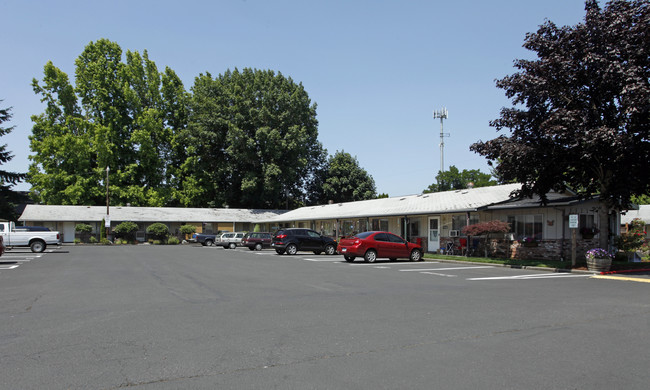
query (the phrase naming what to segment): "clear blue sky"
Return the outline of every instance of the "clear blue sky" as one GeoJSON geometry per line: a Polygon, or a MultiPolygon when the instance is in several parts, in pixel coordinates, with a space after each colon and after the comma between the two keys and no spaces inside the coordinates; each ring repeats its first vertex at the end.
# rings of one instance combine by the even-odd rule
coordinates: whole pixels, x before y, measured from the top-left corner
{"type": "MultiPolygon", "coordinates": [[[[339,149],[356,156],[361,166],[373,176],[379,192],[395,196],[419,193],[434,181],[440,166],[439,136],[440,120],[431,118],[433,111],[446,106],[450,116],[445,122],[445,165],[490,172],[485,159],[469,151],[469,146],[478,140],[490,140],[499,134],[487,124],[509,103],[502,90],[496,89],[494,80],[514,72],[513,59],[532,57],[522,46],[526,32],[533,32],[547,19],[559,25],[573,25],[584,20],[584,0],[458,0],[454,1],[366,0],[281,0],[149,1],[133,0],[95,1],[62,0],[52,1],[3,0],[0,4],[0,35],[3,47],[0,65],[0,98],[2,107],[12,106],[14,132],[0,139],[16,157],[2,169],[26,173],[29,163],[30,115],[42,113],[44,108],[30,86],[32,78],[42,79],[43,67],[48,59],[74,79],[74,61],[90,41],[106,38],[119,44],[124,51],[147,51],[160,70],[168,66],[180,76],[188,91],[198,74],[208,72],[215,76],[233,68],[273,69],[302,83],[313,102],[318,104],[319,139],[331,155],[339,149]]],[[[24,182],[13,189],[26,190],[30,186],[24,182]]]]}

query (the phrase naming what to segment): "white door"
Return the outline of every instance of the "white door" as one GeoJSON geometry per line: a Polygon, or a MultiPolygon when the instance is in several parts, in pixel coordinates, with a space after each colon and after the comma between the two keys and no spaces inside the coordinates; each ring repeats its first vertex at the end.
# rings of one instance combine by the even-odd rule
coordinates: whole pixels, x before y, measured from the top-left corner
{"type": "Polygon", "coordinates": [[[70,243],[74,242],[75,234],[75,223],[73,222],[64,222],[63,225],[63,242],[70,243]]]}
{"type": "Polygon", "coordinates": [[[428,252],[437,252],[440,247],[440,238],[439,234],[440,218],[438,217],[429,217],[428,236],[428,252]]]}

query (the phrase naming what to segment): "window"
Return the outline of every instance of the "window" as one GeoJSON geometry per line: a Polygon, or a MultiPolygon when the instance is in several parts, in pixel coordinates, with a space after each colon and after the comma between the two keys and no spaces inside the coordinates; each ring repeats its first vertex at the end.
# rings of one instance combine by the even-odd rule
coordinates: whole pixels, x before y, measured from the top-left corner
{"type": "Polygon", "coordinates": [[[371,222],[371,230],[376,231],[388,231],[388,219],[372,219],[371,222]]]}
{"type": "Polygon", "coordinates": [[[508,216],[508,222],[511,226],[511,232],[514,233],[514,237],[517,241],[527,237],[537,240],[542,240],[543,234],[542,214],[536,214],[534,215],[526,215],[508,216]]]}
{"type": "MultiPolygon", "coordinates": [[[[467,219],[467,214],[458,214],[452,216],[452,230],[456,230],[462,233],[462,229],[466,226],[468,226],[467,219]]],[[[479,222],[478,215],[470,213],[469,221],[469,225],[473,225],[479,222]]]]}
{"type": "Polygon", "coordinates": [[[400,231],[402,236],[404,237],[408,237],[410,238],[419,236],[419,227],[420,223],[419,219],[408,219],[408,223],[407,230],[408,234],[405,234],[404,228],[405,228],[404,218],[400,218],[400,231]]]}

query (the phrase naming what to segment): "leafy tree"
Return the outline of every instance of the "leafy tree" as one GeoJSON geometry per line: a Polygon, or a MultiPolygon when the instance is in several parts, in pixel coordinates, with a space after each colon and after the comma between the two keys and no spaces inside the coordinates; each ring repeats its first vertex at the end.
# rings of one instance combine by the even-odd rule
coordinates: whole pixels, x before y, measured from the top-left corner
{"type": "Polygon", "coordinates": [[[313,179],[315,171],[324,160],[325,152],[317,138],[316,105],[312,103],[302,85],[277,72],[247,69],[228,71],[214,79],[209,73],[196,78],[192,91],[191,110],[188,129],[183,132],[182,142],[186,147],[186,154],[179,173],[185,178],[179,191],[179,199],[183,205],[192,207],[213,206],[283,208],[291,200],[292,206],[299,205],[306,189],[313,179]]]}
{"type": "Polygon", "coordinates": [[[321,169],[317,175],[312,188],[311,195],[311,203],[317,203],[324,204],[331,200],[336,203],[372,199],[376,198],[376,188],[374,180],[364,169],[360,167],[357,158],[343,151],[338,151],[332,156],[330,156],[327,162],[321,169]]]}
{"type": "MultiPolygon", "coordinates": [[[[10,172],[0,169],[0,219],[15,220],[17,216],[15,209],[16,205],[24,200],[24,196],[10,189],[25,178],[25,174],[20,173],[10,172]]],[[[0,108],[0,137],[10,133],[14,127],[2,127],[1,125],[11,119],[11,108],[0,108]]],[[[13,159],[13,155],[7,149],[7,144],[0,145],[0,165],[7,163],[13,159]]]]}
{"type": "Polygon", "coordinates": [[[601,247],[606,247],[608,234],[608,208],[624,209],[629,207],[632,196],[650,193],[650,171],[646,168],[650,157],[650,55],[650,4],[647,0],[611,1],[602,10],[596,0],[587,0],[585,21],[574,26],[559,27],[547,20],[536,32],[527,34],[523,47],[536,53],[537,59],[515,61],[518,72],[497,81],[497,87],[504,89],[514,106],[502,109],[500,118],[490,123],[498,130],[510,129],[511,133],[486,142],[480,141],[472,145],[470,149],[493,161],[498,160],[497,173],[502,180],[522,182],[522,188],[515,195],[524,196],[538,195],[546,202],[546,194],[553,190],[562,191],[571,186],[583,199],[598,194],[602,203],[599,209],[601,247]]]}
{"type": "Polygon", "coordinates": [[[144,206],[173,205],[178,176],[176,172],[179,161],[176,153],[183,149],[176,141],[177,134],[187,123],[187,96],[178,77],[168,68],[161,75],[145,49],[144,54],[126,51],[126,62],[122,62],[122,49],[115,43],[103,39],[88,44],[75,63],[75,86],[70,82],[67,75],[49,62],[44,67],[43,81],[33,80],[32,87],[46,105],[45,112],[31,117],[34,123],[30,143],[33,153],[28,176],[35,198],[44,204],[104,204],[106,167],[110,167],[111,203],[144,206]]]}
{"type": "Polygon", "coordinates": [[[437,183],[432,184],[422,192],[425,193],[429,193],[446,191],[450,190],[463,189],[467,188],[469,183],[473,183],[473,187],[483,187],[496,185],[497,181],[493,180],[490,174],[483,173],[479,170],[463,170],[461,173],[456,166],[451,165],[447,171],[439,172],[436,178],[437,183]]]}

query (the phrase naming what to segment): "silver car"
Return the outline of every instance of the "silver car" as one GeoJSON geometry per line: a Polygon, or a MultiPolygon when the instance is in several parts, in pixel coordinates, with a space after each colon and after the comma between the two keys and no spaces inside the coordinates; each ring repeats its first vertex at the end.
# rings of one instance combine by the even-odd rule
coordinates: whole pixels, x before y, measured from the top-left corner
{"type": "Polygon", "coordinates": [[[223,233],[220,238],[220,242],[215,245],[219,245],[226,249],[235,249],[236,247],[241,245],[241,241],[245,234],[245,232],[229,232],[227,233],[223,233]]]}

